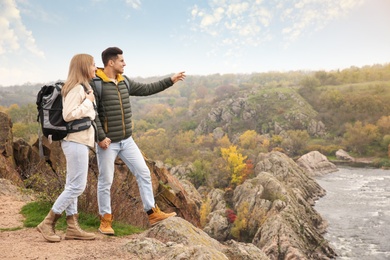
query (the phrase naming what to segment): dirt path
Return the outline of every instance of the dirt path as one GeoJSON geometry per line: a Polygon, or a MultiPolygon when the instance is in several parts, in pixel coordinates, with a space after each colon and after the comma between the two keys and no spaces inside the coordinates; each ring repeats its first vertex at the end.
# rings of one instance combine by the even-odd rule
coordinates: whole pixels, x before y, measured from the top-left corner
{"type": "MultiPolygon", "coordinates": [[[[24,195],[19,192],[18,188],[12,185],[6,180],[0,178],[0,229],[5,229],[22,228],[14,231],[0,231],[0,259],[13,259],[17,260],[28,259],[46,259],[50,260],[73,259],[138,259],[137,257],[128,253],[122,248],[130,238],[107,237],[96,232],[97,239],[92,241],[66,240],[62,240],[58,243],[52,243],[46,242],[38,231],[34,228],[23,228],[23,216],[19,213],[21,209],[27,202],[31,201],[31,197],[24,195]]],[[[60,236],[64,237],[64,232],[57,231],[60,236]]]]}

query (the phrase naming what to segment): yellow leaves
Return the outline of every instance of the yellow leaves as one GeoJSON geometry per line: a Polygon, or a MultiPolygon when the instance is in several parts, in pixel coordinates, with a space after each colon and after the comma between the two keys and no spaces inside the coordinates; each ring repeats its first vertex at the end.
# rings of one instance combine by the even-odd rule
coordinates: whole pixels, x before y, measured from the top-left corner
{"type": "Polygon", "coordinates": [[[0,112],[7,113],[8,107],[0,106],[0,112]]]}
{"type": "Polygon", "coordinates": [[[243,241],[245,237],[243,237],[246,232],[248,228],[248,220],[250,216],[249,207],[248,202],[244,202],[239,208],[238,210],[237,217],[231,230],[231,234],[239,241],[243,241]]]}
{"type": "Polygon", "coordinates": [[[252,154],[253,153],[255,154],[261,152],[268,152],[271,146],[271,142],[269,138],[263,135],[259,135],[256,131],[252,130],[248,130],[239,136],[239,144],[240,148],[247,150],[250,150],[252,154]]]}
{"type": "Polygon", "coordinates": [[[239,141],[243,149],[253,149],[256,147],[257,143],[257,138],[258,134],[253,130],[248,130],[242,134],[239,138],[239,141]]]}
{"type": "Polygon", "coordinates": [[[227,148],[221,148],[221,153],[222,157],[227,163],[227,168],[230,174],[231,180],[231,184],[233,185],[237,185],[242,183],[244,170],[246,167],[245,159],[246,161],[247,157],[238,152],[236,146],[230,146],[227,148]]]}
{"type": "Polygon", "coordinates": [[[227,135],[224,135],[222,138],[217,141],[218,146],[225,148],[229,147],[231,144],[231,143],[227,135]]]}
{"type": "Polygon", "coordinates": [[[202,227],[206,227],[205,226],[207,223],[207,218],[211,211],[211,209],[210,200],[208,199],[203,203],[200,210],[200,223],[202,227]]]}

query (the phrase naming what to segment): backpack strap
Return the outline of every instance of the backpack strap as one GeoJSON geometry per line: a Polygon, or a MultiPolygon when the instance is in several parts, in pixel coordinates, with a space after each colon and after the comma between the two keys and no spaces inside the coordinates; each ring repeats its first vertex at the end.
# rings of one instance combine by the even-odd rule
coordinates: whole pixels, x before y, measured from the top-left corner
{"type": "MultiPolygon", "coordinates": [[[[102,79],[98,77],[94,77],[93,80],[97,94],[100,100],[101,97],[102,91],[102,79]]],[[[128,76],[124,76],[124,81],[127,88],[129,92],[130,95],[130,83],[128,78],[126,77],[128,76]]]]}
{"type": "Polygon", "coordinates": [[[98,77],[94,77],[93,80],[95,86],[96,92],[97,90],[97,94],[100,100],[101,97],[102,89],[102,80],[98,77]]]}
{"type": "Polygon", "coordinates": [[[130,83],[128,78],[126,77],[128,76],[123,75],[125,84],[128,90],[130,96],[130,83]]]}

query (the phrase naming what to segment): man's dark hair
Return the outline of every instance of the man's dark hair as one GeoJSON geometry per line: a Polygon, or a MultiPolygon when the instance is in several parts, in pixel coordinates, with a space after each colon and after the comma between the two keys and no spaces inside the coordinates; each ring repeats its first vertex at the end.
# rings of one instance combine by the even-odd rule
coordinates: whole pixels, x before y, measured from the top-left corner
{"type": "Polygon", "coordinates": [[[109,47],[103,51],[101,57],[102,55],[102,61],[104,66],[106,66],[107,65],[109,60],[115,60],[117,59],[117,55],[122,55],[123,53],[123,52],[120,48],[116,47],[109,47]]]}

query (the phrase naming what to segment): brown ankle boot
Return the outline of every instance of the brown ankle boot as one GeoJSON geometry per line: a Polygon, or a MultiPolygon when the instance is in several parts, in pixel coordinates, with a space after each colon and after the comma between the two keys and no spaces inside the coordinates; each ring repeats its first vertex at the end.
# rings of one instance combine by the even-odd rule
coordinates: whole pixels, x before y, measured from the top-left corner
{"type": "Polygon", "coordinates": [[[99,232],[106,235],[114,235],[115,232],[114,231],[112,227],[112,224],[113,218],[112,214],[105,214],[105,215],[100,217],[101,219],[100,227],[99,228],[99,232]]]}
{"type": "Polygon", "coordinates": [[[59,242],[61,239],[61,237],[55,234],[55,225],[57,221],[61,216],[61,214],[55,214],[51,209],[50,211],[43,221],[37,226],[37,229],[47,241],[52,242],[59,242]]]}
{"type": "Polygon", "coordinates": [[[152,226],[156,225],[159,222],[170,217],[176,216],[176,212],[169,213],[165,213],[159,209],[159,208],[156,204],[155,208],[152,208],[153,214],[152,212],[149,216],[148,214],[149,221],[151,225],[152,226]]]}
{"type": "Polygon", "coordinates": [[[68,226],[67,229],[65,237],[66,240],[72,239],[85,240],[92,240],[96,238],[95,234],[86,232],[81,229],[78,222],[78,214],[74,214],[66,217],[67,225],[68,226]]]}

